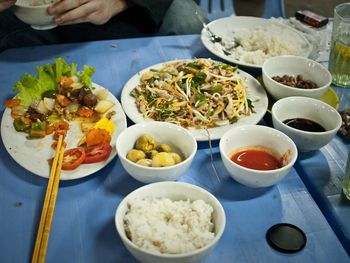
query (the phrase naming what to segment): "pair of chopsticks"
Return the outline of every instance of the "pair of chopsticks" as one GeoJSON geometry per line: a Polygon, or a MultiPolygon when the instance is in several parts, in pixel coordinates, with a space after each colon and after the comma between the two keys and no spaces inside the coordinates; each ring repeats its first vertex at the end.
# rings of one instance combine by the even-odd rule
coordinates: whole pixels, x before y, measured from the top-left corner
{"type": "Polygon", "coordinates": [[[35,244],[34,250],[32,258],[32,263],[40,263],[45,262],[45,258],[49,239],[50,232],[56,201],[59,185],[61,169],[63,161],[64,148],[63,141],[63,137],[64,136],[60,135],[58,141],[56,151],[52,165],[48,184],[45,197],[41,216],[35,244]]]}

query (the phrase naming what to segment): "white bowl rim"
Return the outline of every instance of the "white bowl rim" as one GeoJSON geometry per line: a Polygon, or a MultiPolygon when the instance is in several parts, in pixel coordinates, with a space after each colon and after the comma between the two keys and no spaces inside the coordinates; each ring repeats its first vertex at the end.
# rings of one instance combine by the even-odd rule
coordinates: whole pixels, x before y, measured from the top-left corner
{"type": "Polygon", "coordinates": [[[270,80],[274,83],[279,85],[291,91],[298,91],[305,92],[306,94],[310,93],[314,93],[315,91],[319,91],[324,89],[329,88],[332,82],[332,78],[331,74],[323,65],[318,62],[311,59],[299,56],[289,55],[280,55],[282,56],[278,56],[269,58],[263,63],[262,68],[262,73],[270,80]],[[327,84],[323,85],[323,86],[311,89],[303,89],[292,87],[289,86],[276,81],[268,74],[267,75],[265,66],[266,67],[267,63],[272,62],[270,61],[282,59],[284,58],[293,58],[299,60],[307,61],[312,63],[320,67],[323,72],[327,75],[328,79],[328,80],[327,84]]]}
{"type": "Polygon", "coordinates": [[[21,4],[17,2],[16,1],[15,6],[22,8],[35,9],[46,8],[52,5],[53,4],[55,3],[51,3],[42,5],[33,5],[25,4],[21,4]]]}
{"type": "MultiPolygon", "coordinates": [[[[275,117],[276,121],[284,127],[289,127],[287,128],[298,132],[301,134],[319,136],[325,135],[332,134],[340,129],[342,123],[342,119],[338,111],[328,104],[320,100],[313,98],[309,97],[297,96],[292,96],[290,97],[286,97],[279,100],[274,103],[271,109],[271,115],[275,117]],[[287,100],[293,100],[291,99],[302,100],[308,100],[319,104],[327,108],[327,110],[332,110],[338,117],[338,124],[335,128],[321,132],[314,132],[306,131],[294,128],[285,124],[279,118],[278,119],[274,113],[277,106],[287,100]]],[[[304,116],[300,116],[301,119],[304,116]]]]}
{"type": "Polygon", "coordinates": [[[294,142],[289,136],[278,130],[267,126],[261,125],[245,125],[243,126],[235,127],[225,133],[220,140],[219,147],[220,151],[227,162],[232,164],[232,165],[240,168],[245,171],[254,172],[258,173],[261,175],[267,175],[271,174],[271,172],[275,173],[276,172],[281,172],[290,169],[294,164],[297,159],[298,155],[298,152],[297,147],[294,142]],[[228,156],[223,150],[224,139],[230,134],[228,133],[234,129],[250,128],[251,127],[260,127],[255,129],[263,129],[272,131],[286,139],[291,145],[295,154],[288,164],[277,169],[267,170],[260,170],[248,168],[240,165],[232,161],[228,156]]]}
{"type": "Polygon", "coordinates": [[[201,187],[193,184],[184,182],[165,181],[163,182],[157,182],[145,185],[136,189],[123,198],[123,199],[119,204],[116,210],[115,215],[115,224],[120,237],[126,242],[135,249],[141,251],[146,254],[153,256],[164,258],[180,258],[193,256],[199,254],[218,242],[220,239],[225,229],[226,223],[226,215],[223,207],[220,202],[213,194],[201,187]],[[139,247],[135,245],[132,241],[128,239],[125,233],[120,232],[125,229],[119,229],[117,225],[117,216],[120,213],[121,205],[127,202],[128,198],[137,191],[141,191],[147,188],[151,188],[157,185],[166,185],[168,184],[175,185],[173,184],[182,185],[185,187],[193,188],[206,194],[211,198],[216,205],[217,212],[222,215],[223,221],[222,226],[218,230],[217,234],[215,235],[214,239],[204,246],[198,249],[189,252],[176,254],[160,253],[153,253],[150,251],[139,247]]]}
{"type": "Polygon", "coordinates": [[[194,157],[197,151],[198,147],[197,141],[196,140],[194,136],[186,129],[182,127],[175,124],[166,122],[158,121],[149,121],[145,122],[137,123],[128,127],[123,131],[121,132],[116,141],[116,147],[119,158],[121,158],[126,162],[131,165],[147,170],[152,171],[166,171],[183,165],[191,161],[194,157]],[[153,167],[143,166],[131,161],[121,154],[119,154],[118,149],[119,147],[117,146],[121,140],[122,135],[126,133],[129,128],[133,128],[134,129],[140,126],[146,125],[147,126],[158,125],[158,124],[162,126],[175,126],[188,135],[194,143],[194,147],[190,155],[180,162],[174,165],[165,167],[153,167]]]}

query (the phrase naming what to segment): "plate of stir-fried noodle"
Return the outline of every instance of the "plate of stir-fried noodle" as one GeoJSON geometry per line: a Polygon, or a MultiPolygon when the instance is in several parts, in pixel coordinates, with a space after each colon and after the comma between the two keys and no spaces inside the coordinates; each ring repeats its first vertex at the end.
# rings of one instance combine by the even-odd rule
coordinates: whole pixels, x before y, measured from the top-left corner
{"type": "Polygon", "coordinates": [[[219,139],[230,127],[251,124],[257,124],[265,114],[268,106],[268,98],[264,89],[256,79],[247,73],[230,65],[209,59],[192,59],[190,60],[177,60],[166,62],[151,66],[134,75],[124,86],[121,97],[121,103],[126,114],[133,122],[137,123],[149,120],[163,121],[177,124],[190,130],[198,141],[203,141],[219,139]]]}

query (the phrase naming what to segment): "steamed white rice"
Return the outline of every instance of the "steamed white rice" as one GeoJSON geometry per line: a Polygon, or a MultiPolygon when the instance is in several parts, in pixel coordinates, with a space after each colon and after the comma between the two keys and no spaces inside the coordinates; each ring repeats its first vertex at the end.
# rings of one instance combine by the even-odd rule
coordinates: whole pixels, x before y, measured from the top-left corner
{"type": "Polygon", "coordinates": [[[243,62],[251,64],[262,65],[265,60],[271,57],[282,55],[294,55],[301,56],[305,55],[306,43],[297,33],[275,25],[265,27],[261,27],[251,30],[246,30],[235,32],[235,39],[240,45],[232,51],[230,57],[243,62]]]}
{"type": "Polygon", "coordinates": [[[165,198],[149,198],[133,200],[129,204],[129,209],[124,218],[124,225],[127,236],[136,246],[154,252],[173,254],[184,253],[198,249],[204,246],[214,239],[215,235],[212,219],[213,208],[202,200],[198,200],[191,202],[190,200],[182,201],[184,200],[175,201],[165,198]]]}

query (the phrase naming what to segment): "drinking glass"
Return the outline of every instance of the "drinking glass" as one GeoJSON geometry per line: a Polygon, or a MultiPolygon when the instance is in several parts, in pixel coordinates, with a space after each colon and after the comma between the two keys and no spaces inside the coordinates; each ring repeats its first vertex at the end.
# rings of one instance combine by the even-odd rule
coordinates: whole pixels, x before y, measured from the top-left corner
{"type": "Polygon", "coordinates": [[[342,3],[344,4],[337,5],[334,10],[334,15],[332,37],[331,48],[329,62],[329,70],[332,75],[333,84],[343,87],[350,88],[350,3],[342,3]]]}

